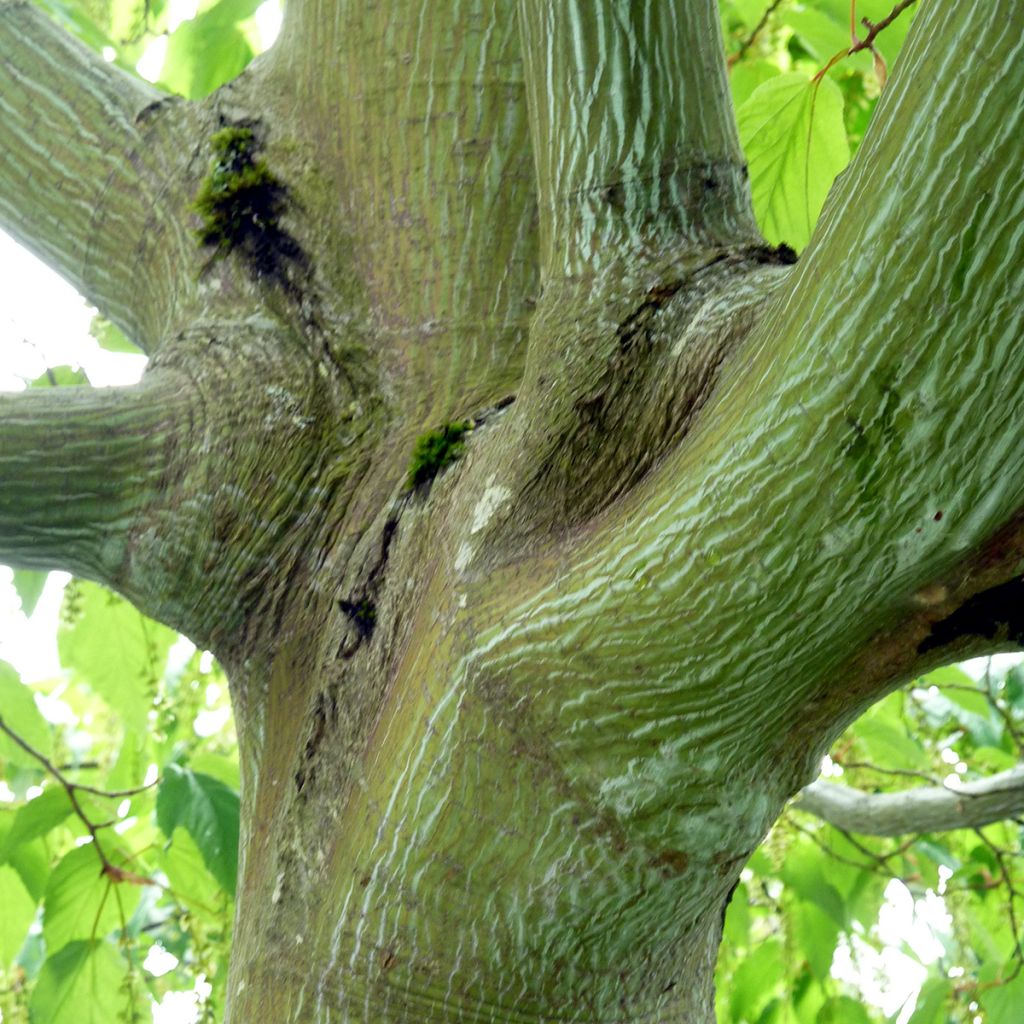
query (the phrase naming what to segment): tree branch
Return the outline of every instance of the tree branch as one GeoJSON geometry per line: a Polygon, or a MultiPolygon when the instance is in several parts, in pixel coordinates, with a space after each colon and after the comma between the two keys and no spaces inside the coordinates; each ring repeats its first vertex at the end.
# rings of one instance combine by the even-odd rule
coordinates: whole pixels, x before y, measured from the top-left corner
{"type": "Polygon", "coordinates": [[[372,344],[405,379],[395,409],[416,424],[434,426],[491,404],[513,391],[522,371],[526,336],[537,293],[537,226],[534,175],[514,0],[491,0],[483,5],[432,4],[425,9],[419,0],[397,0],[373,7],[335,0],[296,0],[287,4],[281,37],[267,58],[268,85],[259,98],[286,96],[277,113],[281,125],[288,123],[318,177],[301,201],[321,230],[328,222],[345,242],[320,253],[347,299],[355,281],[367,290],[357,298],[378,311],[366,318],[377,324],[372,344]]]}
{"type": "Polygon", "coordinates": [[[794,808],[816,816],[844,831],[871,835],[893,837],[906,834],[945,831],[960,828],[978,828],[994,822],[1024,814],[1024,764],[982,780],[965,783],[955,788],[944,786],[927,786],[895,793],[867,793],[840,783],[817,780],[800,792],[792,804],[794,808]]]}
{"type": "Polygon", "coordinates": [[[0,560],[17,567],[45,569],[61,568],[115,587],[124,587],[130,534],[159,492],[182,404],[182,387],[176,373],[170,380],[153,375],[134,387],[103,389],[83,387],[47,388],[0,396],[0,560]]]}
{"type": "Polygon", "coordinates": [[[180,252],[196,250],[181,216],[184,208],[160,196],[172,176],[159,156],[166,148],[180,155],[182,148],[154,130],[162,94],[105,61],[48,19],[36,6],[23,0],[0,0],[0,217],[0,225],[49,264],[144,348],[152,347],[162,326],[157,299],[167,286],[156,274],[139,289],[140,267],[170,266],[180,252]],[[147,262],[148,251],[158,240],[167,260],[147,262]]]}
{"type": "Polygon", "coordinates": [[[737,139],[726,75],[717,3],[710,0],[639,8],[618,0],[552,4],[544,0],[520,0],[520,18],[541,214],[542,266],[559,277],[602,262],[610,250],[644,252],[684,239],[704,245],[757,238],[749,203],[745,164],[737,139]]]}
{"type": "Polygon", "coordinates": [[[159,352],[139,385],[117,389],[49,388],[0,396],[0,560],[16,567],[68,570],[118,590],[146,614],[177,629],[226,660],[242,635],[242,624],[258,609],[271,616],[289,594],[268,581],[300,571],[322,551],[325,507],[347,489],[352,474],[366,465],[364,426],[358,419],[339,426],[337,403],[353,401],[345,383],[325,372],[300,339],[271,318],[252,315],[237,321],[197,321],[159,352]]]}
{"type": "MultiPolygon", "coordinates": [[[[919,644],[973,594],[1018,575],[1024,560],[1024,450],[1016,412],[1024,401],[1024,267],[1017,255],[1024,212],[1024,106],[1024,44],[1015,0],[983,6],[933,2],[921,11],[859,154],[835,188],[805,256],[785,275],[760,320],[731,357],[681,443],[570,547],[576,522],[562,515],[551,571],[527,594],[511,572],[494,634],[480,633],[481,677],[514,675],[534,716],[557,736],[557,757],[573,781],[600,787],[600,800],[652,835],[668,834],[686,807],[692,854],[703,848],[691,799],[706,805],[708,835],[725,805],[755,833],[812,774],[831,736],[920,665],[919,644]],[[932,87],[955,72],[957,89],[932,87]]],[[[636,423],[617,421],[606,435],[599,420],[586,451],[554,450],[546,464],[581,461],[611,444],[622,446],[605,486],[616,486],[636,423]]],[[[563,367],[549,358],[537,371],[536,398],[521,394],[512,414],[551,430],[550,415],[563,367]]],[[[610,373],[591,382],[594,401],[636,393],[610,373]]],[[[607,366],[617,369],[637,350],[633,343],[607,351],[607,366]]],[[[480,497],[499,468],[480,459],[480,497]]],[[[555,485],[542,495],[559,514],[562,495],[555,485]]],[[[980,639],[999,649],[1002,634],[980,639]]]]}
{"type": "Polygon", "coordinates": [[[773,13],[781,4],[783,0],[771,0],[758,22],[747,37],[742,40],[738,50],[729,56],[728,62],[730,66],[740,61],[753,44],[773,13]]]}
{"type": "Polygon", "coordinates": [[[863,50],[871,51],[875,59],[876,73],[879,73],[880,86],[884,87],[887,73],[884,61],[874,45],[875,39],[908,8],[918,0],[899,0],[888,15],[875,24],[867,18],[860,19],[869,32],[863,39],[856,35],[856,27],[853,17],[853,10],[851,6],[851,47],[836,53],[814,77],[814,81],[820,81],[828,71],[840,61],[863,50]]]}

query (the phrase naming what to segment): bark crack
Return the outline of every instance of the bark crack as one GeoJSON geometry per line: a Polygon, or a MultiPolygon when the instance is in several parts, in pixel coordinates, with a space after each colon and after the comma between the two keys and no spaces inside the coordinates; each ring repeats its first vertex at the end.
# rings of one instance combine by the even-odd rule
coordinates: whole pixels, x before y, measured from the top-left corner
{"type": "Polygon", "coordinates": [[[985,590],[971,597],[947,617],[933,624],[929,633],[918,645],[917,652],[923,654],[944,647],[968,636],[974,636],[992,640],[999,640],[1024,645],[1024,578],[1018,577],[1007,582],[985,590]]]}
{"type": "Polygon", "coordinates": [[[397,500],[383,527],[378,556],[362,585],[347,598],[338,599],[339,608],[356,629],[355,639],[340,646],[338,656],[343,659],[350,659],[364,642],[372,638],[377,619],[377,598],[387,565],[392,543],[396,535],[401,515],[411,496],[407,494],[397,500]]]}

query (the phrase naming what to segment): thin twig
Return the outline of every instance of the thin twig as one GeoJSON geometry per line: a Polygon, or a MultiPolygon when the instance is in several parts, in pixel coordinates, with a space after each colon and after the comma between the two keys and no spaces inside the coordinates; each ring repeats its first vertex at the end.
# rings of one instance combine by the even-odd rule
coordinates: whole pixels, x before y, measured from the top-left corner
{"type": "Polygon", "coordinates": [[[114,822],[93,823],[80,804],[76,790],[107,798],[117,798],[135,795],[151,787],[147,786],[125,791],[106,791],[76,783],[69,779],[43,754],[27,742],[0,717],[0,728],[14,743],[39,762],[57,781],[64,788],[75,814],[82,822],[90,836],[97,855],[101,863],[101,874],[117,882],[129,882],[133,884],[155,884],[150,880],[126,871],[113,863],[104,851],[98,835],[99,830],[110,826],[114,822]]]}
{"type": "Polygon", "coordinates": [[[875,38],[891,24],[908,8],[917,0],[900,0],[888,15],[877,23],[873,23],[866,17],[862,18],[861,22],[868,30],[868,35],[854,44],[848,53],[853,53],[872,48],[875,38]]]}
{"type": "Polygon", "coordinates": [[[852,769],[869,770],[881,774],[899,776],[920,779],[937,786],[942,784],[941,780],[929,773],[907,769],[887,768],[864,761],[834,761],[845,769],[852,769]]]}
{"type": "Polygon", "coordinates": [[[1021,894],[1014,885],[1006,860],[1007,857],[1021,856],[1013,851],[1009,851],[989,839],[981,829],[975,828],[974,832],[983,843],[989,847],[996,859],[1000,870],[1000,877],[997,882],[1004,884],[1009,894],[1007,905],[1008,919],[1014,943],[1014,956],[1017,962],[1013,977],[1019,972],[1024,961],[1024,950],[1021,945],[1020,934],[1015,906],[1015,902],[1021,898],[1021,894]]]}
{"type": "Polygon", "coordinates": [[[884,866],[879,866],[880,859],[874,854],[870,852],[866,855],[871,859],[869,863],[860,862],[837,852],[817,835],[814,831],[801,825],[789,816],[789,824],[799,832],[806,836],[828,856],[839,862],[863,870],[870,871],[888,879],[893,877],[891,870],[884,866]]]}
{"type": "Polygon", "coordinates": [[[991,656],[987,660],[984,680],[986,697],[990,705],[1002,720],[1005,728],[1016,746],[1019,754],[1024,750],[1024,741],[1017,729],[1011,712],[1005,701],[1001,701],[996,695],[991,674],[991,656]]]}
{"type": "Polygon", "coordinates": [[[772,0],[772,2],[762,15],[759,21],[750,34],[741,44],[738,50],[734,54],[730,55],[727,62],[730,66],[740,61],[752,45],[758,35],[766,25],[770,17],[783,1],[781,0],[772,0]]]}
{"type": "Polygon", "coordinates": [[[841,51],[832,57],[824,67],[814,76],[813,81],[819,82],[830,69],[841,60],[863,50],[870,50],[874,52],[874,42],[878,35],[887,28],[908,8],[917,0],[899,0],[887,16],[875,24],[866,18],[862,18],[861,22],[868,30],[867,34],[862,40],[853,33],[854,41],[848,49],[841,51]]]}
{"type": "Polygon", "coordinates": [[[52,763],[44,754],[34,748],[0,718],[0,730],[7,734],[14,743],[35,759],[39,761],[54,778],[67,790],[74,789],[104,798],[117,799],[132,797],[143,792],[157,784],[159,780],[142,786],[123,790],[105,790],[80,783],[67,779],[59,767],[52,763]]]}
{"type": "Polygon", "coordinates": [[[75,763],[65,763],[57,766],[60,771],[85,770],[93,770],[101,768],[101,762],[94,760],[75,763]]]}

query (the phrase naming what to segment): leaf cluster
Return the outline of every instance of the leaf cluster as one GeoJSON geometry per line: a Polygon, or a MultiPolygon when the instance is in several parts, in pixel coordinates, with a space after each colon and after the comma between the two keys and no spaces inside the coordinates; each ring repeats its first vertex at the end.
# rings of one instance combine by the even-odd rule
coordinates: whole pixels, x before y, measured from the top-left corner
{"type": "MultiPolygon", "coordinates": [[[[890,1017],[878,1006],[879,990],[908,999],[908,1024],[960,1024],[983,1017],[987,1024],[1018,1024],[1024,992],[1020,939],[1024,910],[1024,826],[1012,819],[985,827],[888,839],[844,833],[800,811],[788,811],[748,863],[728,909],[718,968],[718,1020],[741,1024],[875,1024],[890,1017]],[[913,930],[895,936],[887,923],[899,903],[914,910],[913,930]]],[[[840,781],[870,793],[941,783],[951,773],[966,780],[1011,768],[1024,758],[1024,667],[991,671],[978,682],[952,665],[932,673],[874,706],[837,741],[830,758],[844,772],[840,781]]]]}
{"type": "Polygon", "coordinates": [[[56,21],[82,41],[130,73],[135,73],[137,64],[155,42],[166,38],[166,51],[158,83],[168,91],[194,100],[206,96],[238,75],[262,48],[252,17],[265,0],[200,0],[195,16],[182,21],[171,30],[172,5],[165,0],[39,0],[40,6],[56,21]]]}
{"type": "Polygon", "coordinates": [[[184,651],[177,634],[144,617],[123,600],[93,584],[74,581],[67,587],[57,641],[64,677],[28,685],[10,665],[0,662],[0,723],[0,808],[0,1011],[5,1021],[33,1020],[56,1024],[151,1020],[151,1005],[169,991],[192,988],[201,974],[210,985],[203,1012],[212,1019],[222,1006],[233,913],[239,822],[237,746],[227,719],[227,680],[208,654],[184,651]],[[142,965],[153,947],[176,958],[174,968],[159,977],[142,965]],[[213,729],[202,716],[223,724],[213,729]]]}
{"type": "MultiPolygon", "coordinates": [[[[740,138],[748,161],[754,210],[764,236],[774,244],[786,241],[799,252],[807,245],[832,183],[859,147],[883,86],[886,70],[897,57],[912,19],[912,11],[905,12],[876,37],[877,56],[866,50],[840,57],[850,48],[851,0],[719,0],[740,138]]],[[[892,11],[894,0],[856,0],[852,13],[862,36],[867,32],[858,22],[862,17],[878,24],[892,11]]]]}

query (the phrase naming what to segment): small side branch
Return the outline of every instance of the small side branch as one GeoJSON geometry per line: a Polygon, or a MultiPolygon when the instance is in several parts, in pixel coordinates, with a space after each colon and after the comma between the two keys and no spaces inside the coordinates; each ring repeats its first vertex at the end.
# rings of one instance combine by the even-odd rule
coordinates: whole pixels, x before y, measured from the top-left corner
{"type": "Polygon", "coordinates": [[[855,39],[849,52],[854,53],[864,49],[873,49],[874,41],[879,33],[883,31],[891,24],[907,9],[917,0],[903,0],[897,3],[889,14],[875,24],[866,18],[862,18],[862,23],[868,30],[867,36],[863,39],[855,39]]]}
{"type": "Polygon", "coordinates": [[[847,49],[835,54],[828,62],[814,77],[814,81],[820,81],[828,71],[840,61],[863,50],[868,50],[874,55],[877,72],[884,87],[887,72],[884,61],[874,44],[877,37],[917,0],[900,0],[885,18],[876,23],[865,17],[860,20],[867,30],[867,34],[863,39],[857,36],[853,7],[851,7],[851,46],[847,49]]]}
{"type": "Polygon", "coordinates": [[[844,831],[870,835],[891,837],[915,833],[946,831],[959,828],[978,828],[991,823],[1024,814],[1024,764],[982,780],[963,784],[954,788],[943,786],[928,786],[896,793],[869,794],[843,784],[818,780],[803,790],[792,805],[797,809],[812,814],[844,831]]]}
{"type": "Polygon", "coordinates": [[[0,560],[18,567],[46,569],[61,568],[115,586],[122,586],[129,532],[158,492],[180,403],[181,388],[150,379],[134,387],[111,389],[73,388],[43,389],[0,395],[0,560]]]}

